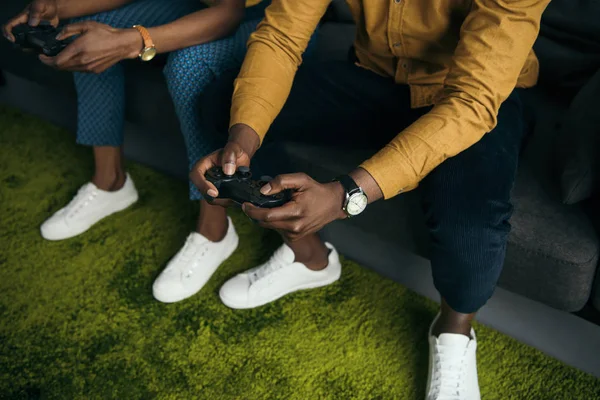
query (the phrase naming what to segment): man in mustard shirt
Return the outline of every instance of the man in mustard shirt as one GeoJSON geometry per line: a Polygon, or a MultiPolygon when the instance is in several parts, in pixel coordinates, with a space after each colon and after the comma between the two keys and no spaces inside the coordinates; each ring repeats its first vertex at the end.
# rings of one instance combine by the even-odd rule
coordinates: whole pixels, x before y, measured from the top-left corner
{"type": "MultiPolygon", "coordinates": [[[[434,284],[442,296],[441,309],[429,331],[430,359],[427,399],[480,399],[476,365],[476,337],[470,324],[477,311],[491,297],[503,264],[511,212],[510,193],[514,181],[523,131],[522,108],[515,87],[532,87],[537,81],[538,62],[531,49],[539,29],[541,14],[550,0],[441,0],[433,3],[410,0],[347,0],[357,25],[355,48],[356,62],[327,62],[299,67],[304,49],[330,1],[326,0],[274,0],[256,32],[251,37],[247,54],[235,83],[230,109],[227,100],[227,88],[231,88],[233,77],[222,76],[205,102],[205,123],[218,131],[230,130],[226,147],[200,160],[192,172],[192,179],[204,195],[217,196],[217,189],[203,178],[206,170],[218,164],[230,175],[240,166],[248,165],[266,135],[270,139],[318,142],[334,146],[379,146],[380,150],[349,174],[321,185],[303,173],[280,175],[261,190],[271,195],[287,188],[295,191],[292,201],[276,209],[261,209],[245,204],[244,212],[263,226],[283,233],[285,243],[266,264],[232,278],[219,292],[224,303],[233,308],[250,308],[270,302],[292,291],[330,284],[339,277],[339,259],[332,246],[321,241],[316,233],[331,221],[357,215],[373,202],[418,188],[432,241],[431,256],[434,284]]],[[[225,236],[228,224],[220,200],[202,204],[205,225],[212,227],[216,241],[225,236]]]]}

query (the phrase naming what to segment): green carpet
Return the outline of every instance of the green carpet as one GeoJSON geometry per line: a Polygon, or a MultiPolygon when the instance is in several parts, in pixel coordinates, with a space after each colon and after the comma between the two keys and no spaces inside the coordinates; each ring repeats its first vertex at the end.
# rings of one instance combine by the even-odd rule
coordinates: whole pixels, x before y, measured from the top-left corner
{"type": "MultiPolygon", "coordinates": [[[[90,150],[75,145],[72,134],[9,108],[0,106],[0,398],[21,399],[302,399],[423,399],[426,380],[427,356],[426,333],[436,305],[391,281],[346,260],[341,281],[327,288],[299,293],[253,311],[233,311],[220,304],[216,290],[227,278],[264,260],[278,244],[278,237],[257,227],[238,212],[231,213],[241,238],[240,247],[199,294],[178,304],[165,305],[152,300],[151,283],[171,256],[175,253],[194,224],[196,209],[187,199],[187,185],[136,164],[129,166],[141,196],[138,204],[74,239],[58,242],[42,241],[37,228],[51,213],[66,203],[92,172],[90,150]]],[[[480,349],[478,355],[483,399],[600,399],[600,381],[565,365],[488,328],[477,326],[480,349]]]]}

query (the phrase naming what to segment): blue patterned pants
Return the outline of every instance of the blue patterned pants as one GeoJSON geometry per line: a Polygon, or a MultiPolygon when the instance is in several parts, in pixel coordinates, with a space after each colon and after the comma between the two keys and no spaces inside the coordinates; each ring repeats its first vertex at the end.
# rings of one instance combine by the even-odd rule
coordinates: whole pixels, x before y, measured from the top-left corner
{"type": "MultiPolygon", "coordinates": [[[[246,41],[262,18],[266,6],[269,2],[246,9],[246,18],[233,35],[216,41],[182,49],[169,54],[164,73],[185,140],[190,168],[202,157],[216,149],[215,139],[201,133],[198,108],[200,98],[205,88],[223,72],[241,65],[246,51],[246,41]]],[[[74,79],[78,97],[78,118],[77,143],[90,146],[122,146],[125,108],[125,79],[123,67],[120,63],[100,74],[74,73],[74,79]]],[[[139,0],[120,8],[90,16],[76,19],[76,21],[91,20],[118,28],[129,28],[136,23],[149,27],[165,24],[203,8],[201,0],[139,0]]],[[[202,198],[200,194],[190,182],[190,198],[193,200],[202,198]]]]}

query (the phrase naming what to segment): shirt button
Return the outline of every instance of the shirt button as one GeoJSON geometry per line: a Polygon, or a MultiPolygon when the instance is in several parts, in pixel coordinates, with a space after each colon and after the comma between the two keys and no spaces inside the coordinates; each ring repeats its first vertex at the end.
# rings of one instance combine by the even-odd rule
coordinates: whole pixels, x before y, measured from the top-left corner
{"type": "Polygon", "coordinates": [[[394,45],[392,46],[397,47],[401,47],[402,43],[400,42],[396,42],[392,44],[394,45]]]}
{"type": "Polygon", "coordinates": [[[405,69],[407,69],[408,65],[405,63],[401,65],[403,66],[402,67],[405,69]]]}
{"type": "Polygon", "coordinates": [[[400,4],[402,0],[395,0],[393,1],[397,4],[400,4]]]}

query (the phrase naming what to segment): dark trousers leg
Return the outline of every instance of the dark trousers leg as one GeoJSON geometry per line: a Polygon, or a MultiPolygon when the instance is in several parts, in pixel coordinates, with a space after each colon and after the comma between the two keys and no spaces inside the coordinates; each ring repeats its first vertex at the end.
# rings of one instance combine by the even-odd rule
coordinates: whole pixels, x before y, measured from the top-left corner
{"type": "Polygon", "coordinates": [[[447,160],[430,173],[421,183],[419,188],[431,238],[431,261],[434,283],[438,291],[452,309],[462,313],[476,312],[491,296],[498,280],[504,261],[507,237],[510,230],[509,218],[512,212],[510,193],[515,179],[523,132],[522,106],[518,94],[514,93],[500,108],[497,127],[486,135],[477,143],[456,156],[447,160]]]}
{"type": "MultiPolygon", "coordinates": [[[[419,189],[432,241],[431,257],[434,282],[437,289],[455,311],[466,313],[474,312],[486,302],[493,292],[503,264],[507,236],[510,227],[508,220],[511,214],[510,193],[515,177],[523,129],[521,105],[518,95],[514,94],[502,105],[498,118],[498,126],[477,143],[439,166],[422,181],[419,189]]],[[[410,109],[409,88],[348,63],[333,62],[301,67],[298,73],[286,105],[271,127],[266,140],[293,141],[317,143],[329,146],[379,148],[429,109],[410,109]]],[[[206,127],[226,136],[233,79],[237,74],[233,73],[218,82],[209,90],[203,108],[205,121],[211,123],[206,127]]]]}

